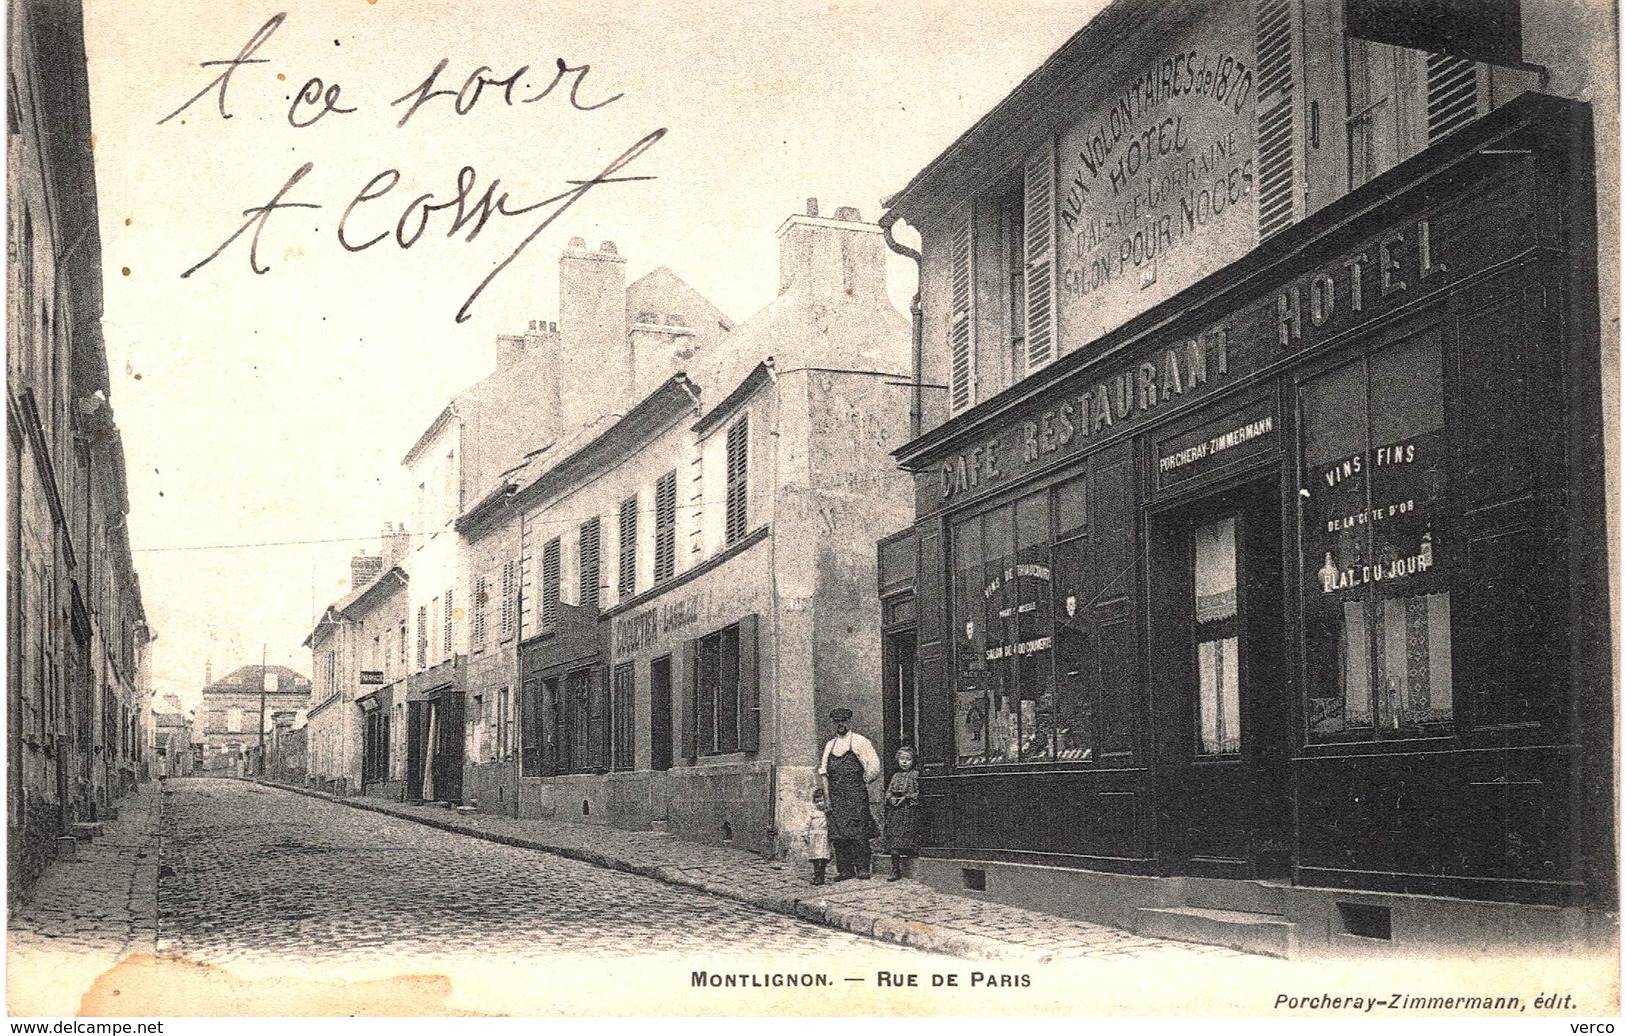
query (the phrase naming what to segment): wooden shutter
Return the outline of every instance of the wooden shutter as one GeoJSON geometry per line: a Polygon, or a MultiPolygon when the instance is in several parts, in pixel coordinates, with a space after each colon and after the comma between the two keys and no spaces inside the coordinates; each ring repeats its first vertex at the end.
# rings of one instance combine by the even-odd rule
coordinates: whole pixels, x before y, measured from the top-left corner
{"type": "Polygon", "coordinates": [[[726,444],[726,542],[731,545],[744,537],[748,522],[748,454],[749,432],[748,418],[743,418],[728,429],[726,444]]]}
{"type": "Polygon", "coordinates": [[[750,614],[741,619],[738,628],[738,657],[739,747],[742,752],[758,752],[760,745],[760,698],[758,652],[758,615],[750,614]]]}
{"type": "Polygon", "coordinates": [[[637,497],[633,495],[622,502],[619,515],[619,542],[618,595],[622,600],[635,594],[636,577],[637,497]]]}
{"type": "Polygon", "coordinates": [[[545,544],[543,555],[542,573],[541,627],[545,630],[553,627],[557,624],[561,577],[561,546],[560,539],[556,537],[545,544]]]}
{"type": "Polygon", "coordinates": [[[1043,366],[1054,358],[1054,335],[1055,312],[1053,303],[1054,203],[1054,144],[1052,138],[1027,158],[1024,171],[1025,311],[1027,359],[1028,372],[1043,366]]]}
{"type": "Polygon", "coordinates": [[[653,582],[659,583],[671,578],[675,572],[676,538],[676,472],[672,471],[660,477],[656,485],[656,538],[653,582]]]}
{"type": "Polygon", "coordinates": [[[1436,54],[1428,54],[1426,59],[1427,79],[1427,142],[1431,144],[1478,117],[1479,109],[1478,66],[1472,61],[1436,54]]]}
{"type": "Polygon", "coordinates": [[[1295,216],[1295,185],[1292,13],[1291,0],[1256,0],[1258,89],[1257,114],[1257,142],[1259,181],[1258,213],[1260,242],[1291,225],[1295,216]]]}
{"type": "Polygon", "coordinates": [[[949,339],[950,362],[949,381],[951,413],[957,413],[974,404],[974,321],[972,279],[972,214],[967,210],[962,220],[952,228],[950,239],[950,306],[949,339]]]}
{"type": "Polygon", "coordinates": [[[697,681],[698,659],[698,643],[695,639],[684,642],[682,654],[683,664],[682,684],[684,689],[682,715],[680,719],[681,749],[683,758],[692,763],[697,760],[698,686],[697,681]]]}
{"type": "Polygon", "coordinates": [[[594,517],[580,526],[580,560],[579,601],[581,607],[595,610],[599,607],[601,578],[600,568],[601,546],[600,518],[594,517]]]}
{"type": "Polygon", "coordinates": [[[471,637],[474,644],[479,645],[485,643],[487,628],[486,620],[489,591],[489,583],[485,578],[480,577],[475,580],[474,595],[472,603],[473,613],[471,619],[471,637]]]}
{"type": "Polygon", "coordinates": [[[502,599],[500,609],[501,636],[504,640],[514,634],[516,605],[515,580],[515,564],[510,561],[503,564],[501,580],[502,599]]]}

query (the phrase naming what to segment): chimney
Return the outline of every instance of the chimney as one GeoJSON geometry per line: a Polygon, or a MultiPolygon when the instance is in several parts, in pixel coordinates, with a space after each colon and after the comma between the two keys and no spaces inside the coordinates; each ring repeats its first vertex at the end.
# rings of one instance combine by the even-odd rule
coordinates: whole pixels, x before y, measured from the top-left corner
{"type": "Polygon", "coordinates": [[[791,215],[780,228],[780,294],[795,290],[810,299],[831,302],[843,300],[875,301],[885,297],[885,246],[879,226],[863,222],[858,208],[847,206],[837,207],[834,218],[819,218],[817,198],[809,198],[806,215],[791,215]]]}
{"type": "Polygon", "coordinates": [[[397,566],[407,557],[410,549],[410,536],[403,522],[397,526],[393,523],[385,522],[381,538],[381,564],[380,571],[397,566]]]}
{"type": "Polygon", "coordinates": [[[558,340],[556,350],[563,426],[572,428],[603,414],[619,410],[630,404],[632,392],[631,356],[627,338],[625,262],[612,241],[603,241],[597,251],[590,251],[581,237],[572,238],[560,259],[558,340]]]}
{"type": "Polygon", "coordinates": [[[351,557],[350,586],[352,591],[359,589],[367,585],[381,573],[384,559],[380,556],[373,556],[364,553],[351,557]]]}
{"type": "Polygon", "coordinates": [[[534,354],[540,349],[551,355],[557,351],[557,337],[558,325],[556,321],[534,319],[528,321],[528,328],[522,334],[498,334],[496,344],[496,371],[502,371],[510,368],[528,354],[534,354]]]}
{"type": "Polygon", "coordinates": [[[206,661],[205,674],[205,685],[207,686],[212,685],[212,661],[206,661]]]}

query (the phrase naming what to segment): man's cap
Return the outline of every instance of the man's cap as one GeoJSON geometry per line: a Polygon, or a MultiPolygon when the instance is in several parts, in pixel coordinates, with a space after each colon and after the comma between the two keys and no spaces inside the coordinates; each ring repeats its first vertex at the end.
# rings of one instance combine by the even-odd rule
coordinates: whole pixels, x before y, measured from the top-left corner
{"type": "Polygon", "coordinates": [[[849,721],[853,716],[852,710],[843,707],[832,710],[829,715],[831,720],[835,722],[849,721]]]}

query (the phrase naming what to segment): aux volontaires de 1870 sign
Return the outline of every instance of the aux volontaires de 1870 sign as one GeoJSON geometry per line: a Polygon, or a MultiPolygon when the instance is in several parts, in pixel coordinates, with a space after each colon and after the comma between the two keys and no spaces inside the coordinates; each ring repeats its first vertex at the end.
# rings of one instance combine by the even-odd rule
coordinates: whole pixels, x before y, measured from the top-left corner
{"type": "Polygon", "coordinates": [[[1057,241],[1062,341],[1089,342],[1252,248],[1257,240],[1254,142],[1256,98],[1253,31],[1248,4],[1221,3],[1160,49],[1148,53],[1131,78],[1091,102],[1084,117],[1060,135],[1057,198],[1057,241]]]}

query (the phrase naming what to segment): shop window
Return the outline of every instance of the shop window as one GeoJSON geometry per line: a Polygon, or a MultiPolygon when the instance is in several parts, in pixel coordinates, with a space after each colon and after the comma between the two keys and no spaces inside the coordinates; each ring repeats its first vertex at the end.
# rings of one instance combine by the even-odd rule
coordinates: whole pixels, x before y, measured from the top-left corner
{"type": "Polygon", "coordinates": [[[1197,673],[1198,739],[1197,750],[1200,755],[1232,755],[1241,752],[1241,732],[1238,661],[1236,531],[1234,516],[1197,528],[1193,535],[1193,580],[1197,673]]]}
{"type": "Polygon", "coordinates": [[[611,768],[615,770],[633,770],[635,763],[635,718],[634,709],[635,687],[635,664],[628,663],[616,667],[613,677],[611,709],[613,731],[611,768]]]}
{"type": "Polygon", "coordinates": [[[1308,732],[1311,741],[1448,734],[1454,717],[1450,577],[1446,548],[1450,527],[1445,481],[1441,354],[1436,334],[1427,334],[1387,348],[1303,385],[1299,396],[1304,439],[1301,487],[1305,650],[1308,732]]]}
{"type": "Polygon", "coordinates": [[[756,667],[756,616],[748,616],[743,621],[693,642],[692,698],[695,711],[695,745],[698,756],[756,751],[759,746],[759,706],[756,667]]]}
{"type": "Polygon", "coordinates": [[[955,528],[957,648],[956,731],[959,764],[974,765],[1050,760],[1055,755],[1056,702],[1053,666],[1054,622],[1051,605],[1052,558],[1049,491],[1042,491],[959,523],[955,528]]]}

